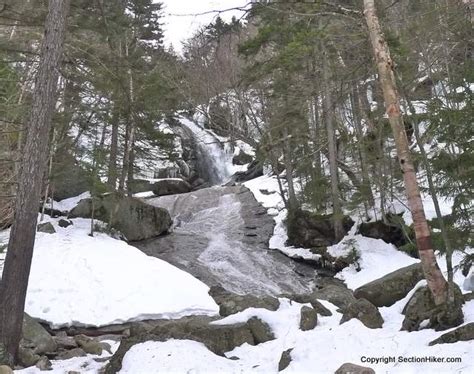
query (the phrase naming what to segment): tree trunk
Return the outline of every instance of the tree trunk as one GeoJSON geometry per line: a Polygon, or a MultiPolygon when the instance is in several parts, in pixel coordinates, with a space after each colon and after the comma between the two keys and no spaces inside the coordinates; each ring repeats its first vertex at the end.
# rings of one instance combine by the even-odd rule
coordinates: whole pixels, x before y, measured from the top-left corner
{"type": "Polygon", "coordinates": [[[60,60],[62,53],[66,24],[66,19],[69,8],[69,0],[50,0],[45,26],[45,32],[42,44],[40,61],[33,92],[33,97],[28,122],[28,130],[24,149],[15,209],[15,216],[10,236],[0,289],[0,364],[12,364],[16,356],[21,335],[25,301],[35,239],[38,210],[42,181],[46,166],[49,132],[54,111],[60,60]]]}
{"type": "Polygon", "coordinates": [[[398,158],[404,178],[405,187],[408,199],[408,203],[413,219],[417,245],[424,274],[431,292],[437,305],[445,303],[447,295],[447,283],[438,266],[431,242],[430,230],[426,220],[422,199],[416,177],[415,169],[412,161],[400,107],[399,97],[393,71],[393,63],[391,59],[389,49],[380,26],[375,10],[374,0],[364,0],[364,12],[376,61],[387,114],[393,132],[396,145],[398,158]]]}
{"type": "Polygon", "coordinates": [[[330,172],[331,187],[331,191],[333,207],[333,216],[335,237],[336,241],[341,240],[344,235],[344,231],[342,221],[342,211],[340,199],[340,195],[338,183],[337,153],[334,126],[334,108],[332,104],[331,94],[329,84],[328,63],[326,53],[323,48],[323,102],[328,142],[328,156],[330,172]]]}
{"type": "Polygon", "coordinates": [[[119,119],[118,108],[117,110],[116,105],[118,104],[114,103],[112,118],[112,127],[111,142],[109,158],[108,169],[108,175],[107,184],[110,190],[114,191],[116,189],[117,177],[117,167],[118,145],[119,119]]]}

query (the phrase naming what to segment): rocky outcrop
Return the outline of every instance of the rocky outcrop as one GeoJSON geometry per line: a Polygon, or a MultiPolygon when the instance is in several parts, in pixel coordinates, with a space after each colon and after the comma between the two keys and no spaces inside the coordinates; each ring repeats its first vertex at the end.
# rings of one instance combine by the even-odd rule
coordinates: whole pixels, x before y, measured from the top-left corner
{"type": "Polygon", "coordinates": [[[228,181],[228,185],[231,185],[237,183],[242,183],[261,176],[263,175],[263,165],[260,161],[254,160],[248,166],[247,170],[245,171],[241,171],[237,172],[231,177],[229,183],[228,181]]]}
{"type": "Polygon", "coordinates": [[[358,233],[364,236],[376,239],[380,239],[388,243],[393,244],[398,247],[402,246],[408,243],[406,236],[401,227],[401,223],[403,222],[402,218],[397,216],[389,215],[387,221],[387,223],[383,221],[365,222],[360,225],[358,233]]]}
{"type": "Polygon", "coordinates": [[[239,312],[251,307],[258,308],[262,308],[274,311],[278,309],[280,304],[278,299],[270,296],[257,297],[252,295],[240,295],[230,292],[219,286],[214,286],[210,288],[209,294],[219,306],[219,314],[225,317],[239,312]]]}
{"type": "Polygon", "coordinates": [[[134,179],[130,181],[129,181],[127,186],[129,191],[134,194],[136,193],[140,193],[144,192],[151,191],[153,186],[153,182],[150,181],[145,179],[134,179]]]}
{"type": "Polygon", "coordinates": [[[248,164],[252,162],[254,158],[253,156],[246,153],[239,148],[237,148],[239,152],[233,156],[232,163],[235,165],[244,165],[248,164]]]}
{"type": "MultiPolygon", "coordinates": [[[[332,215],[319,215],[303,210],[298,210],[288,217],[287,225],[288,231],[288,244],[298,247],[308,248],[321,247],[326,247],[337,243],[334,234],[334,225],[332,215]]],[[[351,218],[347,216],[343,218],[343,226],[346,234],[354,223],[351,218]]]]}
{"type": "Polygon", "coordinates": [[[359,299],[360,297],[366,299],[376,306],[378,307],[387,306],[387,307],[404,298],[415,286],[424,277],[420,262],[412,265],[399,269],[380,278],[364,285],[358,288],[354,291],[354,296],[359,299]]]}
{"type": "Polygon", "coordinates": [[[344,312],[340,322],[342,324],[354,318],[358,319],[367,327],[373,329],[377,328],[381,328],[384,322],[383,318],[377,308],[366,299],[358,299],[350,304],[347,308],[344,309],[344,312]]]}
{"type": "Polygon", "coordinates": [[[434,340],[429,343],[430,346],[438,344],[448,344],[455,343],[459,341],[470,341],[474,340],[474,323],[471,322],[456,329],[442,335],[438,338],[434,340]]]}
{"type": "Polygon", "coordinates": [[[154,321],[152,325],[147,325],[140,322],[137,327],[131,329],[131,337],[122,340],[119,348],[112,358],[106,369],[105,374],[117,373],[121,369],[123,357],[132,346],[147,341],[166,341],[170,339],[181,339],[194,340],[203,343],[209,350],[218,355],[224,356],[224,353],[232,350],[236,347],[246,343],[252,345],[258,344],[273,338],[270,328],[262,321],[257,318],[252,319],[248,322],[229,325],[210,324],[214,319],[208,317],[195,316],[191,317],[186,317],[179,320],[154,321]]]}
{"type": "Polygon", "coordinates": [[[97,197],[81,200],[77,206],[70,211],[68,218],[91,218],[93,210],[96,219],[109,223],[111,227],[119,231],[125,236],[128,241],[137,241],[155,237],[167,232],[172,223],[171,218],[167,210],[150,205],[138,199],[116,194],[107,194],[97,197]]]}
{"type": "Polygon", "coordinates": [[[336,370],[335,374],[375,374],[375,371],[371,368],[358,365],[350,363],[345,363],[340,367],[336,370]]]}
{"type": "Polygon", "coordinates": [[[427,286],[418,288],[405,306],[402,312],[405,316],[402,326],[402,330],[411,331],[418,331],[422,326],[423,320],[428,322],[422,327],[433,328],[438,331],[454,327],[460,325],[463,321],[462,305],[464,301],[461,291],[457,285],[453,285],[453,293],[454,301],[451,305],[444,304],[438,307],[434,302],[433,296],[427,286]]]}
{"type": "Polygon", "coordinates": [[[317,324],[318,318],[316,310],[312,308],[307,306],[303,306],[301,309],[300,322],[299,326],[302,331],[307,331],[311,330],[315,328],[317,324]]]}
{"type": "Polygon", "coordinates": [[[173,179],[164,179],[157,181],[152,184],[152,189],[151,189],[156,196],[172,195],[177,194],[186,193],[191,191],[191,185],[187,182],[182,179],[177,178],[173,179]]]}
{"type": "Polygon", "coordinates": [[[22,339],[20,344],[23,348],[27,348],[32,349],[34,353],[40,355],[48,352],[52,352],[56,351],[57,347],[56,343],[52,337],[41,324],[29,315],[25,313],[24,315],[22,333],[22,339]]]}

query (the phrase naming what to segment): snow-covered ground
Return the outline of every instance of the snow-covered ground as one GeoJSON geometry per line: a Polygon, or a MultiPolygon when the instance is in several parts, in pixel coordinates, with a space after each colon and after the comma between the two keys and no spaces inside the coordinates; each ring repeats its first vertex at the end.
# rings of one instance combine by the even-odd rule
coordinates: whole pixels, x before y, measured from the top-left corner
{"type": "Polygon", "coordinates": [[[60,227],[51,219],[57,234],[37,233],[25,309],[31,315],[56,327],[75,325],[100,326],[117,323],[155,318],[178,318],[193,314],[216,315],[219,308],[208,294],[209,287],[185,272],[159,259],[147,256],[137,249],[120,240],[114,239],[104,233],[96,233],[94,237],[89,237],[90,219],[73,219],[73,225],[66,228],[60,227]]]}

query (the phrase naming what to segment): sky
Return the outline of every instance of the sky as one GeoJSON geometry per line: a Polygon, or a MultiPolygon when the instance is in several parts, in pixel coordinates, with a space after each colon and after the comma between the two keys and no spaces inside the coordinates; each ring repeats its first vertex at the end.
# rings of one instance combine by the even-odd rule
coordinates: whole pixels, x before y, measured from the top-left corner
{"type": "MultiPolygon", "coordinates": [[[[164,11],[165,45],[172,44],[176,51],[182,51],[181,41],[190,37],[198,28],[211,22],[216,17],[217,13],[202,15],[195,15],[193,14],[205,12],[212,10],[222,10],[234,7],[243,7],[251,0],[158,0],[164,4],[164,11]]],[[[234,10],[219,14],[222,18],[229,21],[234,15],[240,17],[243,13],[234,10]]]]}

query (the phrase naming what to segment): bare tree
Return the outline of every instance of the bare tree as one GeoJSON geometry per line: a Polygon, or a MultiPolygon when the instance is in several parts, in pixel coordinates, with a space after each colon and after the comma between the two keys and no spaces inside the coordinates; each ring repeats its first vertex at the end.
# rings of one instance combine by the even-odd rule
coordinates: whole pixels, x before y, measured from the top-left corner
{"type": "Polygon", "coordinates": [[[43,177],[46,167],[49,134],[55,106],[60,61],[62,53],[66,24],[66,20],[69,9],[70,0],[50,0],[45,26],[44,38],[42,43],[39,69],[37,73],[27,128],[27,132],[20,172],[15,211],[15,215],[10,237],[0,288],[0,364],[7,364],[12,365],[17,353],[19,341],[21,337],[25,300],[34,247],[38,211],[43,177]]]}
{"type": "Polygon", "coordinates": [[[447,283],[437,263],[432,244],[430,230],[425,216],[423,204],[416,176],[415,168],[411,158],[409,146],[400,107],[400,102],[393,70],[393,64],[388,47],[375,10],[374,0],[364,0],[364,13],[376,62],[385,103],[386,110],[396,144],[398,158],[403,174],[405,187],[408,199],[408,203],[413,219],[417,246],[424,274],[431,292],[437,305],[444,304],[447,298],[447,283]]]}

